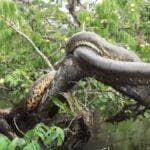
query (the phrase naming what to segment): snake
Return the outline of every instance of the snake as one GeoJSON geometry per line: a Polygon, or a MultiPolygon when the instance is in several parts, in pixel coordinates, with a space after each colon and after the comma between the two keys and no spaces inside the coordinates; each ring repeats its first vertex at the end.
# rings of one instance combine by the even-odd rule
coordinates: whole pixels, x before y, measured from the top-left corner
{"type": "Polygon", "coordinates": [[[117,60],[126,61],[141,61],[140,59],[134,52],[130,51],[127,50],[121,47],[116,46],[108,42],[103,38],[99,35],[93,32],[86,31],[82,31],[77,33],[72,36],[71,36],[66,45],[66,55],[70,54],[68,53],[73,53],[76,48],[81,46],[85,46],[89,47],[103,57],[104,57],[117,60]]]}
{"type": "Polygon", "coordinates": [[[26,101],[26,105],[25,105],[27,109],[27,111],[34,110],[42,101],[43,99],[44,101],[44,96],[47,92],[48,94],[48,89],[52,86],[55,74],[55,71],[51,71],[41,77],[35,82],[34,83],[30,88],[27,100],[26,101]]]}
{"type": "MultiPolygon", "coordinates": [[[[83,59],[86,63],[95,68],[96,71],[100,72],[101,78],[97,77],[102,81],[111,83],[109,73],[113,74],[113,78],[112,85],[115,89],[119,90],[122,93],[138,101],[139,101],[145,105],[150,103],[150,97],[148,93],[150,92],[150,87],[148,86],[150,82],[149,77],[149,71],[150,65],[142,62],[140,58],[132,51],[126,50],[125,48],[114,45],[109,42],[96,33],[87,31],[83,31],[77,33],[70,37],[66,45],[66,56],[71,54],[78,58],[83,59]],[[118,85],[116,84],[123,81],[121,75],[125,76],[128,80],[124,80],[126,85],[118,85]],[[144,66],[149,69],[140,72],[139,66],[142,67],[144,66]],[[109,64],[113,64],[112,68],[109,67],[109,64]],[[109,81],[105,81],[107,77],[109,81]],[[133,68],[133,65],[138,66],[133,68]],[[116,70],[114,66],[118,67],[116,70]],[[121,63],[122,67],[119,67],[121,63]],[[140,76],[137,75],[139,72],[140,76]],[[143,77],[145,74],[146,78],[143,77]]],[[[48,94],[48,90],[53,84],[54,79],[56,71],[51,71],[38,79],[30,88],[28,96],[25,102],[25,111],[31,111],[37,108],[41,103],[44,99],[44,95],[48,94]]],[[[10,114],[11,110],[8,111],[0,110],[0,116],[10,114]]]]}
{"type": "MultiPolygon", "coordinates": [[[[67,44],[66,47],[66,54],[69,55],[71,54],[81,59],[87,64],[93,68],[93,75],[96,76],[95,74],[98,72],[98,79],[104,83],[108,83],[116,89],[122,93],[138,101],[139,101],[145,105],[150,105],[150,94],[149,96],[150,90],[149,84],[150,82],[150,64],[142,62],[140,58],[132,51],[116,45],[112,44],[105,39],[103,38],[99,35],[93,32],[86,31],[82,31],[75,34],[69,39],[67,44]],[[111,80],[112,77],[112,82],[111,80]]],[[[90,74],[92,74],[91,71],[90,74]]]]}
{"type": "MultiPolygon", "coordinates": [[[[23,109],[27,112],[33,111],[34,110],[40,105],[43,100],[44,102],[44,96],[48,93],[48,89],[52,86],[55,74],[55,71],[51,71],[46,74],[45,74],[39,78],[39,79],[35,81],[33,85],[30,87],[28,95],[23,104],[22,106],[21,104],[21,108],[23,105],[23,108],[21,109],[23,109]]],[[[14,111],[16,111],[14,107],[14,110],[13,108],[11,109],[0,109],[0,116],[5,116],[9,114],[14,111]]]]}

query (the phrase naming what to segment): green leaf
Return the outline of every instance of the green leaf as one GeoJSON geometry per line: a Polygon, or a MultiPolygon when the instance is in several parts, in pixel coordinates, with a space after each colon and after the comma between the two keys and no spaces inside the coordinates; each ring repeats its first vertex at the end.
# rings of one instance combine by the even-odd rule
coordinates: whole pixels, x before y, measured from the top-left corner
{"type": "Polygon", "coordinates": [[[60,109],[61,113],[67,113],[71,115],[72,115],[72,113],[70,109],[68,108],[67,104],[62,102],[58,99],[57,98],[53,98],[53,100],[54,104],[58,106],[60,109]]]}
{"type": "Polygon", "coordinates": [[[23,148],[23,150],[41,150],[40,146],[37,141],[31,141],[31,143],[30,143],[23,148]]]}
{"type": "Polygon", "coordinates": [[[45,140],[46,144],[50,145],[53,141],[57,140],[57,146],[63,145],[62,144],[63,142],[65,137],[64,132],[61,128],[54,126],[50,128],[48,132],[46,138],[46,142],[45,140]]]}
{"type": "Polygon", "coordinates": [[[61,128],[57,127],[57,142],[58,140],[57,145],[60,146],[61,146],[64,140],[65,136],[64,132],[61,128]]]}
{"type": "Polygon", "coordinates": [[[10,141],[7,137],[1,134],[0,135],[0,150],[7,150],[8,148],[8,144],[9,146],[10,141]]]}
{"type": "Polygon", "coordinates": [[[16,138],[9,144],[8,149],[9,150],[16,150],[17,147],[20,147],[18,148],[23,147],[24,144],[25,146],[25,140],[21,138],[16,138]]]}

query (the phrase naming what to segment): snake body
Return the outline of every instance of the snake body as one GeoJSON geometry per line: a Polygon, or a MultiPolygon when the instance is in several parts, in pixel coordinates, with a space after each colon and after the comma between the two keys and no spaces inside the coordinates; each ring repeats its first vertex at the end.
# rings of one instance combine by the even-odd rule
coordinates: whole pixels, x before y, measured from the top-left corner
{"type": "MultiPolygon", "coordinates": [[[[39,78],[38,80],[34,82],[34,84],[30,87],[28,95],[26,101],[25,99],[25,104],[22,109],[24,109],[26,111],[31,111],[37,108],[44,99],[44,97],[48,91],[48,89],[52,86],[54,77],[55,75],[55,71],[52,71],[48,73],[39,78]]],[[[9,114],[13,111],[15,110],[13,109],[0,109],[0,116],[5,116],[9,114]]]]}
{"type": "MultiPolygon", "coordinates": [[[[108,42],[103,38],[96,34],[92,32],[88,32],[84,31],[85,32],[80,32],[73,35],[69,40],[66,46],[66,55],[73,54],[74,54],[75,50],[79,48],[83,49],[83,51],[85,47],[90,49],[95,52],[96,55],[108,60],[110,59],[116,61],[122,61],[121,63],[125,61],[132,62],[137,62],[141,63],[140,59],[134,52],[130,51],[118,46],[116,46],[108,42]]],[[[55,70],[43,76],[36,81],[31,88],[30,88],[28,97],[25,103],[25,109],[28,111],[34,110],[42,101],[44,96],[47,92],[47,91],[51,86],[53,82],[55,74],[55,70]]],[[[149,79],[146,84],[145,86],[145,80],[143,81],[137,77],[137,79],[128,78],[129,82],[136,82],[135,86],[128,85],[124,86],[119,86],[115,85],[114,87],[118,90],[125,94],[134,98],[142,102],[146,100],[146,98],[149,104],[150,95],[148,94],[150,90],[149,83],[149,79]],[[137,82],[138,84],[142,83],[141,84],[140,86],[136,86],[137,82]]],[[[11,110],[8,111],[0,110],[0,116],[6,115],[10,113],[11,110]]],[[[95,64],[95,57],[90,57],[89,61],[93,61],[95,64]]],[[[118,77],[115,77],[115,74],[113,80],[117,80],[113,82],[117,84],[118,77]]],[[[101,78],[107,78],[106,74],[101,78]]],[[[124,82],[128,83],[127,81],[124,82]]],[[[108,79],[109,81],[109,76],[108,79]]]]}
{"type": "Polygon", "coordinates": [[[149,85],[150,83],[150,64],[142,62],[141,61],[139,57],[133,52],[127,50],[121,47],[117,46],[114,45],[108,42],[103,38],[96,34],[91,32],[79,32],[71,37],[67,45],[67,54],[71,53],[75,53],[76,56],[81,58],[84,62],[85,61],[91,65],[92,65],[100,72],[102,71],[103,73],[108,74],[113,73],[113,76],[116,77],[118,76],[121,79],[114,78],[114,82],[120,82],[123,78],[125,79],[125,83],[133,85],[149,85]]]}
{"type": "MultiPolygon", "coordinates": [[[[85,32],[80,32],[73,35],[69,40],[66,46],[67,54],[68,55],[72,53],[73,54],[75,50],[79,47],[87,47],[91,49],[98,55],[106,59],[111,59],[116,61],[120,61],[137,62],[141,63],[141,60],[134,52],[130,51],[118,46],[116,46],[108,42],[103,38],[96,34],[92,32],[88,32],[84,31],[85,32]]],[[[30,89],[28,99],[27,97],[26,103],[26,107],[28,111],[33,110],[42,102],[44,96],[47,92],[47,91],[51,86],[53,82],[55,74],[55,71],[51,72],[47,74],[38,79],[30,89]]],[[[128,78],[129,82],[135,82],[139,84],[141,84],[141,86],[131,86],[127,84],[127,86],[117,86],[116,84],[115,88],[128,95],[143,102],[144,100],[144,103],[147,99],[149,104],[150,95],[149,97],[149,95],[150,87],[148,86],[143,85],[144,82],[145,85],[145,80],[143,81],[137,77],[137,79],[135,78],[136,79],[128,78]],[[136,97],[131,96],[134,94],[136,97]]],[[[149,85],[149,79],[147,82],[146,80],[146,84],[149,85]]],[[[113,77],[117,80],[116,76],[113,77]]],[[[117,81],[113,81],[116,82],[117,84],[117,81]]]]}
{"type": "MultiPolygon", "coordinates": [[[[144,68],[148,72],[147,79],[143,76],[138,77],[138,73],[139,69],[136,74],[134,74],[133,78],[128,78],[128,74],[129,75],[131,75],[130,70],[126,74],[122,74],[122,76],[126,76],[127,78],[127,79],[124,86],[119,85],[118,87],[117,82],[118,81],[114,81],[113,87],[118,90],[122,93],[140,102],[145,105],[150,105],[150,97],[149,93],[150,89],[149,74],[149,70],[150,66],[146,64],[148,67],[143,68],[145,67],[142,66],[143,64],[140,58],[133,52],[112,44],[108,42],[103,38],[96,34],[92,32],[88,32],[84,31],[85,32],[80,32],[72,36],[69,40],[66,47],[67,51],[67,55],[71,54],[75,54],[75,51],[79,51],[77,50],[84,52],[84,49],[90,49],[96,53],[97,57],[101,56],[102,58],[106,60],[106,62],[110,61],[114,61],[117,62],[118,60],[119,66],[121,62],[123,65],[122,64],[123,67],[118,69],[124,69],[124,64],[131,64],[135,62],[135,66],[138,68],[136,65],[140,64],[142,69],[140,71],[144,68]],[[131,86],[128,82],[130,83],[131,81],[131,86]]],[[[97,58],[89,54],[88,58],[86,53],[84,53],[83,57],[82,55],[83,60],[87,60],[86,64],[87,63],[89,63],[93,61],[94,66],[97,70],[97,63],[95,58],[97,58]]],[[[118,77],[120,76],[115,76],[116,75],[111,73],[114,73],[111,71],[106,74],[102,77],[102,81],[104,78],[108,78],[108,80],[110,80],[109,76],[112,74],[114,76],[114,80],[119,80],[118,77]]],[[[82,53],[78,54],[77,56],[81,58],[82,53]]],[[[130,67],[131,71],[135,69],[136,68],[131,68],[130,67]]],[[[123,78],[122,81],[121,80],[119,81],[123,82],[123,78]]],[[[102,60],[101,63],[103,63],[102,60]]]]}
{"type": "MultiPolygon", "coordinates": [[[[12,118],[16,111],[18,114],[20,111],[17,112],[20,108],[25,110],[25,112],[29,112],[29,116],[31,111],[36,109],[46,98],[49,88],[53,89],[53,90],[57,91],[57,86],[59,91],[63,91],[62,87],[66,86],[66,90],[70,88],[70,86],[67,86],[68,83],[74,81],[78,81],[82,78],[86,76],[86,74],[88,72],[87,76],[94,77],[100,81],[106,83],[111,83],[111,86],[122,93],[134,99],[144,105],[150,107],[150,94],[149,96],[150,90],[150,64],[144,64],[136,54],[121,47],[112,44],[108,42],[103,38],[96,34],[91,32],[79,32],[71,37],[68,42],[66,46],[67,54],[65,55],[72,57],[65,57],[64,62],[60,63],[59,68],[57,72],[53,71],[46,74],[37,80],[32,86],[29,91],[29,94],[26,101],[20,107],[8,110],[0,110],[0,123],[2,127],[2,131],[5,129],[11,131],[12,130],[7,121],[6,117],[12,114],[12,118]],[[87,71],[85,72],[82,67],[85,63],[87,71]],[[80,59],[82,60],[83,64],[78,61],[80,59]],[[76,65],[73,65],[73,62],[76,62],[76,65]],[[122,81],[125,84],[121,85],[122,81]],[[132,66],[136,66],[133,69],[132,66]],[[69,59],[72,61],[67,61],[69,59]],[[131,66],[127,67],[131,64],[131,66]],[[53,81],[55,82],[53,85],[53,81]]],[[[11,132],[9,135],[11,136],[11,132]]]]}
{"type": "Polygon", "coordinates": [[[98,35],[92,32],[89,32],[83,31],[78,33],[77,33],[72,36],[69,40],[66,46],[67,54],[68,55],[69,53],[73,53],[76,48],[82,46],[86,46],[91,48],[96,52],[103,57],[104,57],[117,60],[124,61],[141,61],[139,57],[133,52],[132,51],[128,51],[125,49],[121,47],[116,46],[106,41],[105,39],[98,35]]]}
{"type": "Polygon", "coordinates": [[[35,82],[32,86],[29,91],[29,93],[28,97],[26,101],[26,106],[27,110],[32,110],[38,106],[41,102],[44,97],[44,95],[49,91],[47,91],[51,86],[52,85],[55,74],[55,71],[52,71],[44,75],[35,82]]]}

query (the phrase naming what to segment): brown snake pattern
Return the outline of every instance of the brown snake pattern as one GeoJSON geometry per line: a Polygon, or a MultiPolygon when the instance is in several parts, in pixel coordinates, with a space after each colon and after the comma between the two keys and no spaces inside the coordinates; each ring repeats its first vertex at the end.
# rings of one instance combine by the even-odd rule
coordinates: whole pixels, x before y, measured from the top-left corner
{"type": "MultiPolygon", "coordinates": [[[[87,49],[93,50],[95,52],[103,58],[107,61],[110,59],[117,61],[118,61],[118,65],[120,63],[125,64],[125,63],[129,64],[133,62],[134,63],[139,65],[140,63],[142,69],[140,71],[144,68],[142,68],[145,65],[137,55],[133,52],[112,44],[107,41],[103,38],[96,34],[92,32],[88,32],[84,31],[85,32],[80,32],[72,36],[69,40],[66,47],[67,51],[67,55],[72,54],[74,55],[77,50],[77,48],[80,52],[85,50],[86,51],[83,56],[84,60],[86,60],[85,56],[86,56],[87,49]]],[[[127,75],[123,74],[119,76],[115,76],[111,71],[106,74],[100,69],[95,69],[97,73],[98,72],[99,72],[98,79],[103,82],[104,81],[108,81],[110,84],[111,80],[110,74],[112,77],[112,85],[115,89],[128,96],[136,100],[145,105],[150,105],[150,98],[149,91],[150,93],[149,72],[147,77],[141,76],[139,76],[140,73],[135,74],[130,78],[127,76],[131,73],[127,71],[127,75]],[[126,76],[126,80],[123,80],[122,76],[126,76]],[[121,84],[119,85],[120,84],[117,85],[118,80],[119,80],[121,84]],[[122,82],[124,82],[123,86],[122,87],[122,82]]],[[[86,62],[87,63],[89,63],[89,61],[93,61],[93,64],[96,63],[94,55],[92,56],[89,54],[88,58],[86,62]]],[[[150,71],[148,70],[150,66],[146,64],[148,68],[145,67],[144,69],[150,71]]],[[[124,69],[124,65],[121,65],[123,66],[123,67],[119,69],[124,69]]],[[[82,54],[81,52],[78,56],[79,56],[83,55],[82,54]]],[[[131,70],[135,68],[130,68],[131,70]]],[[[95,77],[95,73],[93,73],[94,75],[95,77]]]]}
{"type": "Polygon", "coordinates": [[[55,71],[52,71],[44,75],[35,82],[32,86],[29,91],[29,95],[26,101],[26,104],[27,110],[32,110],[36,108],[42,101],[43,98],[44,100],[44,96],[48,91],[48,90],[52,85],[55,74],[55,71]]]}
{"type": "Polygon", "coordinates": [[[85,46],[89,47],[100,55],[100,56],[111,59],[123,61],[141,61],[139,57],[133,52],[131,51],[129,51],[121,47],[116,46],[106,41],[105,39],[98,35],[92,32],[83,31],[78,33],[77,33],[72,36],[69,40],[66,46],[67,55],[68,54],[73,53],[76,48],[81,46],[85,46]]]}
{"type": "MultiPolygon", "coordinates": [[[[43,99],[44,101],[44,96],[48,91],[48,89],[52,86],[54,77],[55,75],[55,71],[52,71],[48,73],[39,78],[38,80],[34,82],[34,84],[30,87],[28,96],[25,102],[25,108],[24,108],[26,111],[30,111],[36,109],[42,101],[43,99]]],[[[10,113],[13,109],[12,110],[10,109],[0,109],[0,116],[4,116],[10,113]]]]}
{"type": "MultiPolygon", "coordinates": [[[[68,56],[71,52],[72,54],[77,47],[86,46],[90,48],[96,52],[99,55],[105,58],[122,61],[137,62],[141,62],[140,58],[134,53],[127,50],[121,47],[118,47],[112,44],[111,44],[104,39],[98,35],[94,33],[90,32],[80,32],[78,33],[73,35],[69,40],[66,46],[67,54],[68,56]]],[[[48,90],[51,86],[53,82],[55,74],[55,71],[53,71],[46,74],[37,80],[30,89],[28,97],[25,103],[26,103],[26,110],[29,111],[33,110],[41,103],[44,98],[44,96],[48,91],[48,90]]],[[[0,110],[0,115],[3,115],[8,114],[9,111],[0,110]]],[[[129,80],[132,80],[132,78],[129,78],[129,80]]],[[[139,81],[141,80],[136,79],[139,81]]]]}

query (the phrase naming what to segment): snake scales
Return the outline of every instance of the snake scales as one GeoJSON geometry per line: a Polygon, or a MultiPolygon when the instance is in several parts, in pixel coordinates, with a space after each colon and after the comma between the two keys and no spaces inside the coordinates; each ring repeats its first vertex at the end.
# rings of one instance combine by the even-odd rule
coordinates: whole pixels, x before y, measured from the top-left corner
{"type": "MultiPolygon", "coordinates": [[[[127,50],[121,47],[116,46],[111,44],[96,34],[91,32],[80,32],[78,33],[73,35],[69,40],[66,46],[66,51],[67,49],[66,55],[70,55],[69,54],[74,52],[75,49],[79,47],[86,46],[90,48],[94,51],[99,55],[107,59],[111,59],[115,60],[133,62],[141,62],[140,58],[133,52],[127,50]]],[[[35,108],[41,103],[43,96],[47,91],[48,88],[52,85],[55,74],[55,72],[50,72],[42,77],[34,83],[34,84],[31,88],[29,94],[29,96],[26,102],[27,110],[31,110],[35,108]]],[[[138,95],[137,96],[138,99],[140,95],[140,101],[142,98],[142,103],[146,96],[148,98],[146,90],[147,91],[149,92],[150,90],[146,85],[146,88],[144,84],[144,86],[129,87],[128,85],[125,87],[117,87],[117,86],[114,88],[119,88],[119,90],[121,90],[125,92],[127,90],[128,93],[129,89],[131,93],[136,91],[136,92],[140,94],[138,95]],[[132,88],[132,92],[131,90],[132,88]]],[[[147,79],[146,82],[147,84],[147,79]]]]}
{"type": "MultiPolygon", "coordinates": [[[[30,111],[35,109],[42,101],[44,99],[44,95],[48,92],[48,90],[51,86],[52,85],[55,74],[55,71],[52,71],[48,73],[39,78],[34,84],[30,87],[28,96],[25,102],[25,106],[24,106],[26,111],[30,111]]],[[[9,109],[5,110],[1,109],[0,110],[0,116],[3,116],[8,114],[12,111],[14,110],[12,109],[13,110],[9,109]]]]}
{"type": "MultiPolygon", "coordinates": [[[[150,88],[149,86],[150,80],[149,71],[150,65],[148,64],[143,63],[137,55],[133,52],[127,50],[121,47],[116,46],[108,42],[103,38],[96,34],[91,32],[87,32],[83,31],[73,35],[69,40],[66,46],[66,55],[68,55],[72,54],[76,57],[80,57],[80,59],[83,59],[87,64],[92,65],[99,73],[101,71],[100,76],[102,76],[99,80],[105,83],[105,79],[103,78],[108,78],[109,82],[111,82],[109,75],[110,72],[112,74],[113,78],[113,87],[118,90],[136,100],[139,101],[145,105],[150,103],[150,97],[148,93],[150,92],[150,88]],[[135,66],[140,64],[141,66],[145,64],[147,68],[148,69],[141,72],[136,67],[136,69],[131,67],[128,70],[128,66],[125,71],[125,72],[121,73],[121,75],[119,71],[121,70],[124,71],[124,66],[123,68],[119,68],[120,70],[117,69],[106,67],[107,68],[102,68],[103,64],[103,62],[105,66],[107,62],[111,63],[109,64],[114,63],[114,65],[118,65],[122,64],[122,66],[133,65],[133,62],[136,62],[135,66]],[[117,85],[117,82],[122,83],[123,81],[124,80],[126,85],[117,85]],[[122,79],[121,76],[123,76],[127,77],[127,80],[122,79]],[[99,61],[101,57],[103,61],[100,61],[101,65],[99,67],[99,61]],[[136,73],[139,72],[140,76],[139,77],[136,73]],[[111,72],[110,71],[110,69],[112,69],[111,72]],[[135,70],[137,69],[137,72],[135,70]],[[129,77],[126,76],[129,75],[129,77]],[[117,62],[118,64],[115,63],[117,62]]],[[[33,86],[30,89],[28,97],[25,103],[25,106],[27,111],[34,110],[42,101],[43,97],[47,92],[47,91],[52,85],[54,78],[55,74],[55,70],[43,76],[35,82],[33,86]]],[[[0,110],[0,115],[8,114],[8,112],[0,110]]]]}
{"type": "MultiPolygon", "coordinates": [[[[150,90],[149,84],[150,76],[150,65],[142,62],[141,60],[134,52],[130,51],[118,46],[116,46],[108,42],[103,38],[96,34],[92,32],[79,32],[71,37],[68,42],[67,47],[67,54],[73,54],[82,59],[88,63],[98,72],[100,72],[98,76],[98,79],[103,82],[103,81],[111,85],[122,93],[136,100],[145,105],[150,105],[150,94],[149,96],[150,90]],[[113,62],[115,66],[110,67],[110,66],[113,62]],[[109,80],[105,81],[107,77],[108,79],[109,80]],[[111,78],[112,76],[112,80],[111,82],[111,78]],[[102,67],[104,66],[105,68],[102,67]]],[[[94,72],[92,76],[95,76],[95,72],[94,72]]]]}

